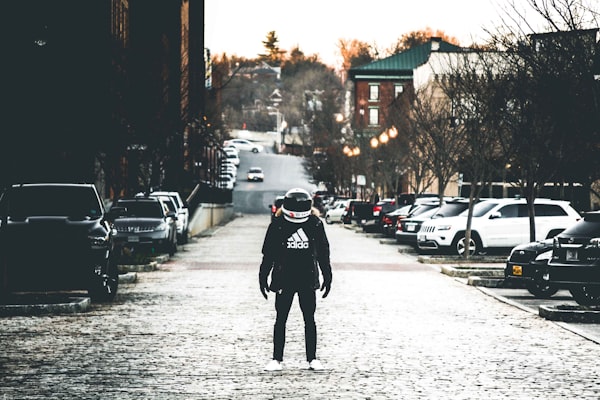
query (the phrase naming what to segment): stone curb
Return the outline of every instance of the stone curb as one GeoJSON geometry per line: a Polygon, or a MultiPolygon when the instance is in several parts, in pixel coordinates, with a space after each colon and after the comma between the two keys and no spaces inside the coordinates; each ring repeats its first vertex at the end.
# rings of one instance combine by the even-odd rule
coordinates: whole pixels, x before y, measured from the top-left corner
{"type": "Polygon", "coordinates": [[[0,305],[0,317],[19,316],[34,316],[52,314],[68,314],[81,313],[85,312],[89,309],[91,302],[90,298],[84,297],[65,297],[63,302],[43,304],[12,304],[0,305]]]}
{"type": "Polygon", "coordinates": [[[467,284],[471,286],[475,286],[493,288],[500,288],[504,287],[504,278],[495,278],[476,276],[469,276],[468,279],[467,284]]]}
{"type": "Polygon", "coordinates": [[[567,305],[540,305],[538,311],[540,316],[551,321],[556,321],[580,323],[600,323],[600,307],[588,306],[590,307],[567,305]]]}
{"type": "Polygon", "coordinates": [[[460,265],[483,264],[506,264],[506,257],[486,256],[474,256],[467,259],[457,256],[422,256],[422,255],[418,257],[418,261],[422,263],[435,264],[449,264],[460,265]]]}
{"type": "Polygon", "coordinates": [[[137,282],[137,273],[135,272],[126,272],[128,273],[119,274],[119,284],[131,284],[137,282]]]}
{"type": "Polygon", "coordinates": [[[504,278],[504,267],[498,267],[466,266],[462,265],[452,266],[443,265],[441,268],[441,272],[449,276],[456,277],[468,278],[472,276],[492,278],[504,278]]]}
{"type": "Polygon", "coordinates": [[[122,264],[118,265],[119,273],[140,272],[149,272],[154,271],[158,269],[158,262],[154,261],[144,264],[122,264]]]}

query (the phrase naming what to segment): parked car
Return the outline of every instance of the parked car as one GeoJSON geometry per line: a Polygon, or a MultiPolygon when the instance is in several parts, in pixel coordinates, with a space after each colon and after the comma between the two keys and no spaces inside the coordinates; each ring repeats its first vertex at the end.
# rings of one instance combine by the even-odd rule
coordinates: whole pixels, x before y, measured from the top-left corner
{"type": "Polygon", "coordinates": [[[237,150],[233,147],[229,147],[224,149],[230,149],[229,151],[225,150],[225,159],[237,166],[239,165],[241,161],[238,154],[237,150]]]}
{"type": "Polygon", "coordinates": [[[387,213],[396,209],[396,200],[392,198],[387,199],[383,199],[372,205],[370,212],[367,207],[365,214],[360,216],[359,222],[365,232],[382,232],[383,220],[383,216],[387,213]]]}
{"type": "Polygon", "coordinates": [[[219,173],[222,174],[229,175],[235,179],[237,179],[237,175],[238,169],[234,165],[226,163],[222,163],[219,167],[219,173]]]}
{"type": "Polygon", "coordinates": [[[382,232],[385,236],[394,238],[396,230],[396,226],[398,219],[407,217],[410,212],[413,208],[413,204],[409,204],[400,207],[392,211],[385,213],[382,219],[382,232]]]}
{"type": "Polygon", "coordinates": [[[333,206],[326,211],[325,218],[326,223],[331,224],[335,222],[343,222],[343,217],[346,212],[347,207],[351,200],[339,200],[334,202],[333,206]]]}
{"type": "Polygon", "coordinates": [[[234,189],[235,183],[235,179],[232,177],[226,174],[220,174],[216,179],[216,187],[223,189],[232,190],[234,189]]]}
{"type": "Polygon", "coordinates": [[[470,200],[461,198],[448,199],[439,207],[439,200],[416,204],[415,210],[406,217],[398,220],[397,228],[395,235],[397,243],[408,244],[417,247],[417,236],[423,223],[430,219],[452,217],[456,216],[468,208],[470,200]]]}
{"type": "Polygon", "coordinates": [[[271,219],[272,221],[275,217],[277,210],[282,206],[285,196],[283,195],[279,195],[278,197],[277,195],[273,202],[269,207],[271,212],[271,219]]]}
{"type": "Polygon", "coordinates": [[[419,207],[415,210],[417,215],[409,215],[404,218],[397,220],[397,228],[395,234],[396,243],[401,244],[408,244],[417,247],[417,234],[423,222],[429,220],[436,213],[439,208],[437,205],[431,208],[427,207],[419,207]]]}
{"type": "Polygon", "coordinates": [[[118,264],[119,250],[114,241],[112,219],[105,209],[93,184],[38,183],[13,185],[5,190],[0,199],[0,294],[16,291],[86,290],[93,300],[106,301],[113,300],[118,290],[118,264]]]}
{"type": "Polygon", "coordinates": [[[548,263],[548,284],[567,287],[576,302],[581,305],[600,305],[600,211],[586,213],[583,219],[556,236],[553,241],[552,256],[548,263]]]}
{"type": "Polygon", "coordinates": [[[552,256],[553,244],[553,238],[521,244],[513,248],[507,260],[504,273],[506,281],[508,285],[523,283],[528,291],[537,298],[548,298],[555,294],[559,289],[559,285],[550,283],[548,275],[548,262],[552,256]]]}
{"type": "Polygon", "coordinates": [[[149,196],[145,197],[124,198],[116,201],[111,210],[118,217],[113,221],[117,232],[114,241],[122,246],[142,252],[175,254],[177,250],[177,228],[176,223],[177,215],[175,211],[170,211],[164,201],[160,197],[149,196]]]}
{"type": "MultiPolygon", "coordinates": [[[[465,241],[465,234],[468,210],[463,211],[459,216],[429,220],[423,223],[417,238],[418,249],[425,250],[450,251],[452,253],[461,255],[466,251],[475,254],[483,252],[489,249],[510,249],[519,244],[527,242],[529,238],[529,221],[526,200],[519,198],[506,198],[502,199],[488,199],[475,205],[473,209],[473,217],[471,223],[471,239],[469,245],[465,241]]],[[[582,218],[570,205],[567,201],[544,199],[540,198],[535,200],[536,241],[552,237],[582,218]]]]}
{"type": "Polygon", "coordinates": [[[248,169],[247,177],[247,181],[259,182],[263,182],[264,180],[264,173],[261,167],[252,167],[248,169]]]}
{"type": "Polygon", "coordinates": [[[186,203],[183,200],[180,195],[178,191],[153,191],[149,194],[155,196],[167,196],[171,198],[176,208],[177,216],[177,229],[178,243],[183,244],[187,243],[188,239],[189,225],[189,210],[186,203]]]}
{"type": "Polygon", "coordinates": [[[236,139],[232,139],[224,141],[224,147],[233,147],[239,150],[246,151],[250,151],[254,153],[258,153],[263,151],[265,147],[260,144],[254,143],[246,139],[234,138],[236,139]]]}

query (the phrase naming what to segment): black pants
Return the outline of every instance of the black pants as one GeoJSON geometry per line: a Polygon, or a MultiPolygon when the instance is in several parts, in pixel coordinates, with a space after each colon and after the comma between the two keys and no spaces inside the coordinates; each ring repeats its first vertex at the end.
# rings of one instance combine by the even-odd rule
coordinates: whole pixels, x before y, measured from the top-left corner
{"type": "Polygon", "coordinates": [[[298,290],[290,289],[283,289],[281,293],[277,293],[276,297],[275,306],[277,314],[274,329],[274,346],[273,359],[283,361],[283,355],[284,351],[287,319],[291,308],[295,293],[298,293],[299,304],[303,314],[305,330],[305,337],[306,357],[309,362],[316,358],[317,332],[314,316],[316,309],[316,295],[314,289],[302,289],[298,290]]]}

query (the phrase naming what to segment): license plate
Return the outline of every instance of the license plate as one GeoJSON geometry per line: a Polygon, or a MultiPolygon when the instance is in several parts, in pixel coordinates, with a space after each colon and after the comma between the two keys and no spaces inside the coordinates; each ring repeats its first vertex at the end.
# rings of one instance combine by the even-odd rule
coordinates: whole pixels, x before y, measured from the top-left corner
{"type": "Polygon", "coordinates": [[[522,276],[522,266],[518,265],[513,265],[512,268],[512,275],[517,276],[522,276]]]}
{"type": "Polygon", "coordinates": [[[566,254],[566,261],[578,261],[578,257],[577,250],[567,249],[566,254]]]}
{"type": "Polygon", "coordinates": [[[412,232],[415,231],[416,225],[414,224],[406,224],[406,229],[408,232],[412,232]]]}
{"type": "Polygon", "coordinates": [[[139,237],[137,236],[129,236],[128,238],[128,242],[139,242],[139,237]]]}

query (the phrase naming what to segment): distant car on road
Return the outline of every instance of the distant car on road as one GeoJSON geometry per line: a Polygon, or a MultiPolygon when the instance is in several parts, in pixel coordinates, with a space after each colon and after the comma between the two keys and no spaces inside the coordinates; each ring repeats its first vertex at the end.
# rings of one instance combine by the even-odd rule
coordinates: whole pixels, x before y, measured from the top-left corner
{"type": "Polygon", "coordinates": [[[254,153],[258,153],[263,151],[265,147],[260,144],[254,143],[246,139],[234,138],[236,139],[224,140],[224,147],[233,147],[237,149],[237,150],[250,151],[254,153]]]}
{"type": "Polygon", "coordinates": [[[264,180],[264,173],[261,167],[252,167],[248,170],[247,177],[247,181],[254,181],[263,182],[264,180]]]}

